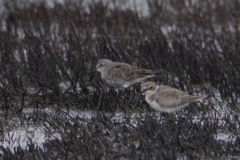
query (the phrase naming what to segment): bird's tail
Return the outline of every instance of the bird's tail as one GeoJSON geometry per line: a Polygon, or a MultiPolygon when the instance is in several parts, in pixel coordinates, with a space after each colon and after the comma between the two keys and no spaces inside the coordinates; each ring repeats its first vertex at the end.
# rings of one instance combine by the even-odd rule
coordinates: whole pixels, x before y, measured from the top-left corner
{"type": "Polygon", "coordinates": [[[189,96],[185,96],[181,98],[182,101],[190,103],[195,101],[202,100],[207,100],[208,98],[208,96],[204,95],[200,96],[196,96],[188,95],[189,96]]]}
{"type": "Polygon", "coordinates": [[[159,70],[153,71],[155,75],[161,75],[159,74],[163,75],[165,72],[164,73],[164,69],[159,70]]]}

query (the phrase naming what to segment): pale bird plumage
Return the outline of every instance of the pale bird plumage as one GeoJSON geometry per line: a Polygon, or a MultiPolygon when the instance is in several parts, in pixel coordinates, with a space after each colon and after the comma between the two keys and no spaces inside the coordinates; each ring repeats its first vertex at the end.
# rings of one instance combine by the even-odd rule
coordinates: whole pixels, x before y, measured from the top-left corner
{"type": "Polygon", "coordinates": [[[163,70],[154,71],[143,69],[138,68],[126,63],[116,62],[112,62],[111,60],[105,59],[100,59],[97,64],[96,67],[96,71],[100,72],[101,74],[101,78],[106,81],[107,84],[113,87],[117,88],[122,87],[126,88],[136,83],[138,83],[148,78],[153,77],[157,74],[159,74],[163,73],[163,70]]]}
{"type": "Polygon", "coordinates": [[[171,113],[171,112],[175,112],[187,106],[188,106],[189,103],[203,99],[207,97],[208,96],[203,95],[201,96],[197,96],[189,95],[177,89],[167,86],[161,85],[159,86],[152,82],[148,81],[142,87],[142,92],[145,96],[145,99],[150,106],[151,107],[155,110],[157,111],[171,113]]]}

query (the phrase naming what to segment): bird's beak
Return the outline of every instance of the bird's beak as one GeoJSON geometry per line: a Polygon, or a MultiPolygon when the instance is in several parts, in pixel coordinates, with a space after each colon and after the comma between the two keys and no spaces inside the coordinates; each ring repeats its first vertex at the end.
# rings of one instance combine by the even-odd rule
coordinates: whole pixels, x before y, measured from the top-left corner
{"type": "Polygon", "coordinates": [[[96,71],[96,68],[94,69],[88,73],[88,75],[90,78],[89,77],[89,82],[91,82],[94,76],[94,72],[96,71]]]}
{"type": "Polygon", "coordinates": [[[142,90],[141,94],[142,93],[146,92],[146,91],[151,89],[152,88],[149,88],[142,90]]]}
{"type": "Polygon", "coordinates": [[[97,72],[97,68],[95,68],[89,72],[88,75],[89,75],[93,74],[96,70],[97,72]]]}

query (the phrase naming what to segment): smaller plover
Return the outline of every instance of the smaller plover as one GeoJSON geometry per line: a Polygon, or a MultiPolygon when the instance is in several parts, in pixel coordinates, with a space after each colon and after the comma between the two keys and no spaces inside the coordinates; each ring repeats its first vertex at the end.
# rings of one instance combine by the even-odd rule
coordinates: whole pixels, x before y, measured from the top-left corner
{"type": "Polygon", "coordinates": [[[138,68],[126,63],[114,62],[110,61],[112,60],[104,59],[100,59],[97,64],[95,70],[101,73],[101,78],[106,81],[107,84],[113,87],[117,88],[122,87],[126,88],[136,83],[138,83],[148,78],[156,76],[158,74],[164,73],[163,72],[163,70],[152,71],[150,70],[142,69],[138,68]]]}
{"type": "Polygon", "coordinates": [[[206,98],[207,96],[204,95],[200,96],[195,96],[186,94],[183,92],[177,89],[167,86],[161,85],[159,86],[152,82],[148,81],[142,87],[142,94],[146,95],[145,96],[145,99],[150,106],[151,107],[155,110],[157,111],[171,113],[171,112],[175,112],[187,106],[189,103],[206,98]]]}

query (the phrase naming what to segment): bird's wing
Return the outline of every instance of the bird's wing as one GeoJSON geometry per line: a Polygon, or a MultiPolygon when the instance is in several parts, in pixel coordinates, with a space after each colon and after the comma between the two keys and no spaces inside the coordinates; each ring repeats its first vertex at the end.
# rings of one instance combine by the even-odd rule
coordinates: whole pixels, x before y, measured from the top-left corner
{"type": "Polygon", "coordinates": [[[187,104],[190,102],[182,101],[181,102],[180,95],[182,94],[186,94],[182,92],[178,92],[177,90],[172,90],[174,91],[169,91],[159,92],[155,94],[154,94],[156,98],[156,102],[159,103],[160,106],[164,108],[174,108],[178,106],[181,106],[185,104],[187,104]]]}
{"type": "Polygon", "coordinates": [[[188,95],[180,98],[182,99],[180,100],[185,101],[190,103],[191,102],[192,102],[202,99],[206,97],[205,95],[199,96],[188,95]]]}
{"type": "Polygon", "coordinates": [[[125,80],[128,78],[126,77],[131,77],[135,75],[133,74],[135,73],[131,72],[132,71],[128,68],[131,67],[130,65],[122,63],[119,63],[115,64],[111,66],[107,69],[107,72],[108,76],[113,77],[115,77],[117,79],[125,80]]]}
{"type": "Polygon", "coordinates": [[[136,67],[132,67],[131,65],[131,71],[134,72],[135,76],[138,78],[146,77],[150,76],[154,76],[156,74],[154,72],[150,70],[142,69],[136,67]]]}
{"type": "Polygon", "coordinates": [[[134,67],[128,64],[122,63],[118,63],[109,67],[107,71],[107,74],[110,76],[119,77],[117,78],[122,79],[126,81],[132,81],[138,78],[146,77],[148,76],[152,76],[155,74],[152,71],[148,70],[140,69],[136,67],[134,67]]]}

